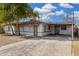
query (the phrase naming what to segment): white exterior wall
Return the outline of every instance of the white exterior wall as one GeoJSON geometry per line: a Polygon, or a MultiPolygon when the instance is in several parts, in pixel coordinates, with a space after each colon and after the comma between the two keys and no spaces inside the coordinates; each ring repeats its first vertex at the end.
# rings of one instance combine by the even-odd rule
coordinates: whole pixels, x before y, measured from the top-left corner
{"type": "MultiPolygon", "coordinates": [[[[45,24],[40,24],[38,27],[38,32],[37,36],[42,36],[50,34],[54,34],[55,30],[54,32],[54,27],[51,27],[51,31],[47,30],[49,29],[44,27],[45,24]],[[46,31],[45,32],[45,30],[46,30],[46,31]]],[[[34,31],[33,26],[24,26],[20,26],[20,34],[22,35],[29,36],[33,36],[34,35],[34,31]],[[24,31],[23,32],[23,27],[24,27],[24,31]]],[[[59,34],[62,34],[71,35],[72,31],[72,26],[67,26],[67,29],[66,30],[62,30],[60,26],[59,30],[59,34]]],[[[10,34],[12,34],[12,30],[11,27],[9,31],[8,28],[9,27],[11,26],[7,25],[3,27],[5,28],[4,29],[5,33],[10,34]]],[[[12,26],[15,34],[19,33],[14,31],[16,30],[17,29],[14,29],[18,27],[12,26]]],[[[78,31],[78,37],[79,35],[79,29],[78,31]]]]}
{"type": "Polygon", "coordinates": [[[20,34],[22,35],[29,36],[33,36],[34,35],[33,32],[34,31],[32,26],[22,26],[20,28],[20,34]],[[24,27],[24,29],[22,28],[24,27]]]}
{"type": "Polygon", "coordinates": [[[38,36],[43,36],[44,34],[44,28],[43,24],[41,24],[38,26],[38,30],[37,33],[38,31],[38,36]]]}
{"type": "Polygon", "coordinates": [[[72,26],[67,26],[67,29],[66,30],[62,30],[60,26],[60,34],[71,35],[72,35],[72,26]]]}
{"type": "MultiPolygon", "coordinates": [[[[22,35],[29,36],[33,36],[34,34],[34,30],[32,26],[24,26],[24,30],[23,32],[23,27],[20,27],[20,34],[22,35]]],[[[40,24],[37,28],[37,34],[38,32],[37,36],[43,36],[49,34],[51,32],[45,32],[44,29],[45,31],[44,24],[40,24]]]]}
{"type": "Polygon", "coordinates": [[[44,24],[40,24],[38,27],[38,36],[44,36],[49,34],[50,33],[45,27],[44,29],[44,24]],[[45,31],[46,29],[46,33],[45,31]]]}
{"type": "Polygon", "coordinates": [[[53,26],[51,29],[51,34],[55,34],[55,28],[53,26]]]}
{"type": "Polygon", "coordinates": [[[10,25],[6,25],[5,27],[4,25],[4,32],[7,34],[14,34],[12,32],[12,28],[13,28],[14,33],[15,33],[15,26],[12,26],[12,27],[11,29],[10,25]]]}

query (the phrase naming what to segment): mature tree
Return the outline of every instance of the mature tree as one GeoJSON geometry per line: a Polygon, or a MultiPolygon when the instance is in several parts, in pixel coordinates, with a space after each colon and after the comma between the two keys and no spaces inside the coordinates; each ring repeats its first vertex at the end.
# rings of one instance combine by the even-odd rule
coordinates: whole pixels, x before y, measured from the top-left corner
{"type": "MultiPolygon", "coordinates": [[[[12,24],[15,20],[18,24],[19,23],[19,19],[28,17],[32,17],[35,18],[37,16],[36,13],[34,13],[31,7],[27,4],[21,3],[22,4],[16,3],[8,3],[10,4],[7,3],[5,4],[0,4],[1,17],[0,15],[1,18],[0,19],[1,24],[2,23],[9,23],[9,24],[12,29],[13,34],[14,34],[12,26],[12,24]]],[[[19,25],[18,27],[18,32],[19,30],[19,25]]],[[[19,33],[20,35],[20,32],[19,33]]]]}

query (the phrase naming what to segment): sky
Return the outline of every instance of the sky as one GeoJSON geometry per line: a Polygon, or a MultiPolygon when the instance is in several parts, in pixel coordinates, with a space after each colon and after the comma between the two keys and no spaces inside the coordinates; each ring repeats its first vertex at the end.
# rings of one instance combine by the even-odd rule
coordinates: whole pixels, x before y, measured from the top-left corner
{"type": "Polygon", "coordinates": [[[72,13],[74,9],[74,14],[75,22],[77,22],[78,24],[79,20],[79,4],[77,3],[72,3],[74,4],[70,3],[31,3],[28,5],[30,5],[34,12],[38,12],[39,14],[38,15],[40,16],[40,20],[44,21],[45,22],[59,22],[68,21],[73,21],[69,19],[69,20],[65,17],[67,17],[70,16],[68,17],[72,19],[73,17],[72,13]],[[68,15],[69,16],[67,16],[67,15],[68,15]]]}

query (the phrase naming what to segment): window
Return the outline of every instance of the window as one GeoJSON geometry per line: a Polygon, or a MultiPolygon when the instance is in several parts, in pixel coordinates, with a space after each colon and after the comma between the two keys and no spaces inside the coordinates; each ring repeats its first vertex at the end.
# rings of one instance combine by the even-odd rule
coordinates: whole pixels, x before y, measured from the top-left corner
{"type": "Polygon", "coordinates": [[[61,28],[61,30],[66,30],[67,29],[66,25],[62,25],[61,28]]]}

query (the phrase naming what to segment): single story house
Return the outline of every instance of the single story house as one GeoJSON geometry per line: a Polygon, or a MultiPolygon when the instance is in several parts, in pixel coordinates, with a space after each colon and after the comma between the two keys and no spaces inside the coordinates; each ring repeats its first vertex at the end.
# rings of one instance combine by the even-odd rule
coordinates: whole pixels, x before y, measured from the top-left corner
{"type": "MultiPolygon", "coordinates": [[[[70,23],[48,23],[37,21],[30,21],[26,22],[15,23],[12,25],[12,29],[11,27],[9,24],[5,25],[4,28],[5,33],[9,34],[13,34],[12,31],[12,30],[13,27],[13,31],[15,35],[19,35],[20,33],[20,35],[31,36],[44,36],[49,34],[53,34],[57,35],[61,34],[66,35],[72,35],[72,24],[70,23]]],[[[74,35],[75,33],[78,37],[79,35],[79,29],[76,27],[74,27],[74,35]]]]}

